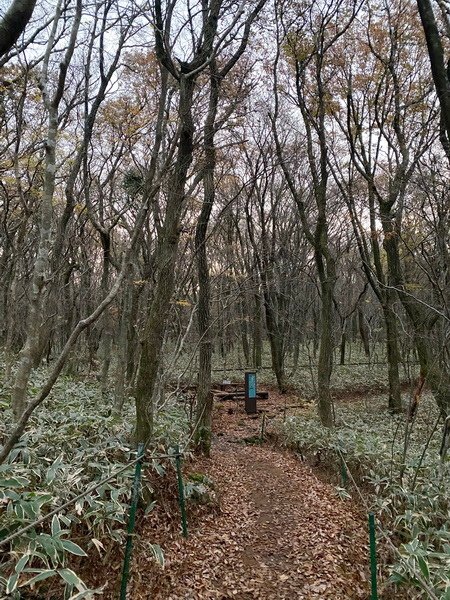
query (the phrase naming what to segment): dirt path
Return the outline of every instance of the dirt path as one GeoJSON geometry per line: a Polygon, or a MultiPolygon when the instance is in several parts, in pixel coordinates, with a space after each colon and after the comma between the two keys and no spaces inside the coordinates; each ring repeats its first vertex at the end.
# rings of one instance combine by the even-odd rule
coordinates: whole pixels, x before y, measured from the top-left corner
{"type": "Polygon", "coordinates": [[[248,433],[257,431],[259,423],[236,410],[231,416],[225,408],[216,415],[216,435],[212,460],[197,461],[194,466],[186,466],[187,472],[204,472],[213,479],[220,502],[220,511],[204,511],[190,522],[189,538],[185,541],[177,531],[167,531],[164,540],[160,539],[160,526],[156,530],[149,524],[141,534],[144,546],[139,542],[128,598],[160,600],[255,599],[344,600],[368,598],[368,579],[366,537],[364,522],[351,501],[338,499],[333,487],[320,481],[309,467],[291,455],[269,447],[239,443],[248,433]],[[167,563],[164,569],[156,568],[148,552],[143,552],[146,540],[162,544],[167,563]]]}

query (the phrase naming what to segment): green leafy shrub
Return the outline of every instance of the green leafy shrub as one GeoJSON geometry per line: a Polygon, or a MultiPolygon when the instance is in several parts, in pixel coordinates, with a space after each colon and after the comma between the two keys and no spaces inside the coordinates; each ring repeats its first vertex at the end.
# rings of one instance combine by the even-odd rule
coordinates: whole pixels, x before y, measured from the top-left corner
{"type": "Polygon", "coordinates": [[[197,473],[193,473],[188,476],[188,480],[184,483],[185,494],[186,498],[191,500],[200,504],[214,504],[217,500],[212,479],[205,474],[197,473]]]}
{"type": "MultiPolygon", "coordinates": [[[[7,463],[0,466],[0,540],[32,523],[81,493],[94,484],[123,468],[135,455],[135,449],[130,445],[133,410],[131,403],[125,409],[120,419],[111,412],[111,398],[102,395],[97,385],[63,377],[55,385],[51,399],[33,415],[28,429],[10,455],[7,463]]],[[[33,527],[2,548],[0,563],[0,599],[4,593],[14,600],[24,597],[25,590],[37,589],[59,579],[64,585],[63,600],[88,598],[96,594],[96,590],[89,590],[76,573],[79,562],[91,552],[105,552],[107,544],[124,541],[134,467],[132,465],[110,481],[43,523],[33,527]]],[[[185,414],[181,407],[171,404],[156,419],[156,444],[164,449],[173,441],[182,441],[187,435],[188,429],[185,414]]],[[[30,397],[37,393],[45,376],[45,370],[37,370],[33,375],[29,391],[30,397]]],[[[12,426],[12,415],[7,405],[3,413],[5,418],[0,425],[0,440],[12,426]]],[[[157,559],[163,554],[155,545],[151,550],[157,559]]],[[[151,464],[156,472],[162,467],[156,460],[151,464]]],[[[56,596],[46,594],[47,598],[54,597],[63,598],[54,585],[56,596]]],[[[3,387],[4,396],[9,397],[8,389],[3,387]]],[[[154,504],[148,503],[146,512],[152,509],[154,504]]],[[[144,476],[143,486],[149,486],[144,476]]]]}

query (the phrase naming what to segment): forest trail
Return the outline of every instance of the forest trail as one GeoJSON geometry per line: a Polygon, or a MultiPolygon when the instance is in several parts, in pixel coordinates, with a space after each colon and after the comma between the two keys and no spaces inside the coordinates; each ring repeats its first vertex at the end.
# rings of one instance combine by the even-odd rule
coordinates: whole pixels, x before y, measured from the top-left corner
{"type": "MultiPolygon", "coordinates": [[[[319,480],[308,466],[289,453],[266,446],[246,445],[241,440],[260,427],[260,420],[246,416],[241,407],[232,415],[224,408],[216,411],[215,429],[216,433],[211,460],[196,460],[194,470],[186,464],[187,472],[204,472],[213,479],[220,502],[220,509],[204,514],[190,523],[188,540],[183,539],[178,531],[167,531],[166,540],[157,540],[163,547],[167,565],[155,575],[155,562],[146,554],[139,550],[130,587],[129,598],[158,600],[255,599],[344,600],[368,598],[368,554],[364,519],[350,500],[339,500],[333,487],[319,480]]],[[[155,542],[156,531],[146,529],[140,534],[155,542]]]]}

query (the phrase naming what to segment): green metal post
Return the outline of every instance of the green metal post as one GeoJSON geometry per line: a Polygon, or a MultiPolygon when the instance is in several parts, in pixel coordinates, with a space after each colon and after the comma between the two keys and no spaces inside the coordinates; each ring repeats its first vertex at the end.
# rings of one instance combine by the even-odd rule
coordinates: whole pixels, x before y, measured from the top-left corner
{"type": "Polygon", "coordinates": [[[378,600],[377,587],[377,569],[376,548],[375,525],[375,520],[374,513],[370,512],[369,515],[369,528],[370,550],[371,577],[371,600],[378,600]]]}
{"type": "Polygon", "coordinates": [[[261,428],[260,435],[260,444],[262,444],[264,440],[265,424],[266,417],[266,413],[264,412],[263,412],[261,428]]]}
{"type": "Polygon", "coordinates": [[[137,455],[140,459],[136,464],[133,484],[131,501],[127,533],[127,537],[121,583],[120,600],[126,600],[126,596],[133,542],[133,535],[135,524],[136,513],[139,495],[139,490],[141,477],[142,461],[144,454],[144,443],[139,443],[137,451],[137,455]]]}
{"type": "Polygon", "coordinates": [[[342,487],[345,488],[347,484],[347,471],[345,463],[345,462],[341,457],[341,479],[342,487]]]}
{"type": "Polygon", "coordinates": [[[178,445],[176,447],[176,469],[178,485],[178,492],[180,509],[181,513],[182,529],[183,537],[187,538],[188,534],[187,525],[186,508],[185,504],[184,487],[182,476],[181,467],[181,457],[178,445]]]}

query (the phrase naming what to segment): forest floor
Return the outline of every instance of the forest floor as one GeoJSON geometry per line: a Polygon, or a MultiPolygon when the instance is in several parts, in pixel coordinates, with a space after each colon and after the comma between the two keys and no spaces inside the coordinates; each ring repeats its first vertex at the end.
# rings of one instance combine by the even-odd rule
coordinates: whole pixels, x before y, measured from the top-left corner
{"type": "MultiPolygon", "coordinates": [[[[137,600],[274,599],[345,600],[369,598],[369,583],[367,537],[364,516],[352,500],[339,498],[334,487],[318,478],[309,466],[291,453],[267,444],[251,444],[260,433],[261,415],[245,415],[243,404],[229,401],[218,403],[214,417],[214,440],[210,459],[197,458],[184,464],[185,477],[194,472],[206,474],[214,483],[215,503],[202,506],[188,504],[189,534],[187,539],[182,538],[175,489],[169,485],[157,509],[144,518],[138,530],[128,597],[137,600]],[[157,543],[164,549],[165,568],[158,566],[148,550],[148,543],[157,543]]],[[[271,399],[260,403],[270,416],[298,403],[298,395],[279,396],[271,392],[271,399]]],[[[117,588],[109,595],[105,588],[104,597],[117,598],[117,588]]]]}

